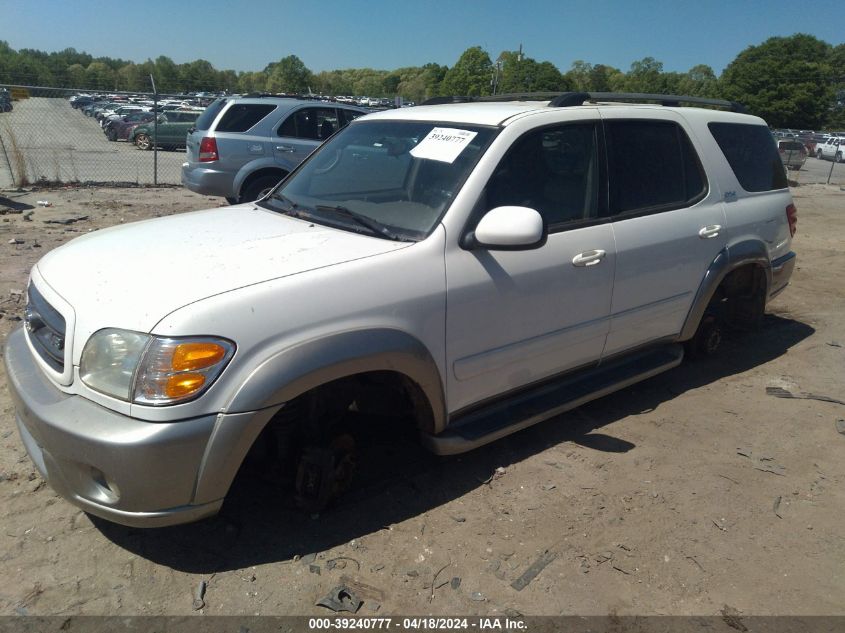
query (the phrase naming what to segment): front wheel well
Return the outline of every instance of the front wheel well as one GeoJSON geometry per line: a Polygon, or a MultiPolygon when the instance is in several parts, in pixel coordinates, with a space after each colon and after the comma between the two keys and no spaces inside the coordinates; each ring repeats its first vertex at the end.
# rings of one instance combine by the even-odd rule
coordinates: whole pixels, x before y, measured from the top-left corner
{"type": "Polygon", "coordinates": [[[433,427],[432,410],[421,388],[407,376],[394,371],[373,371],[340,378],[315,387],[288,401],[268,422],[255,440],[242,465],[279,489],[293,488],[297,505],[312,512],[322,510],[351,485],[359,448],[371,457],[375,447],[418,446],[418,432],[433,427]]]}

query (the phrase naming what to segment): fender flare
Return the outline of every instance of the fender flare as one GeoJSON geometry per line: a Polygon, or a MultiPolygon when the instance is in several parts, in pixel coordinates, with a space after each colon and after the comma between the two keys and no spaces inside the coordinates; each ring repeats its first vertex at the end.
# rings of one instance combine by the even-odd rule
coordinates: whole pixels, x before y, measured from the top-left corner
{"type": "Polygon", "coordinates": [[[249,374],[217,421],[199,469],[193,503],[207,503],[224,497],[249,450],[264,428],[285,403],[313,388],[336,379],[368,371],[394,371],[402,374],[415,383],[429,403],[432,413],[431,428],[421,429],[423,433],[441,432],[445,426],[446,416],[444,392],[439,371],[430,353],[420,340],[402,331],[386,328],[348,331],[313,339],[285,349],[265,360],[249,374]]]}
{"type": "Polygon", "coordinates": [[[721,283],[729,273],[743,266],[754,264],[761,266],[766,274],[766,281],[767,295],[772,283],[772,272],[767,247],[763,241],[749,239],[730,244],[720,251],[708,267],[700,284],[679,336],[678,341],[685,341],[691,339],[694,335],[709,303],[721,283]]]}
{"type": "Polygon", "coordinates": [[[426,346],[417,338],[405,332],[389,328],[374,328],[340,332],[328,336],[311,339],[287,348],[262,362],[239,388],[227,406],[229,412],[254,411],[281,405],[314,388],[337,379],[372,371],[391,371],[404,375],[420,388],[431,408],[432,417],[431,426],[426,432],[437,433],[445,429],[446,417],[445,392],[438,367],[426,346]]]}

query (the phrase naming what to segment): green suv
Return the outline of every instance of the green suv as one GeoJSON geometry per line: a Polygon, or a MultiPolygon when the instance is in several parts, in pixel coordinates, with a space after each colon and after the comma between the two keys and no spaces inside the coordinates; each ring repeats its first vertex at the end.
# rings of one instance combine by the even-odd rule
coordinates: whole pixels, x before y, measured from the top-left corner
{"type": "Polygon", "coordinates": [[[157,131],[152,122],[138,126],[131,132],[128,140],[136,145],[139,149],[150,150],[155,146],[173,149],[185,147],[188,130],[192,127],[202,111],[169,111],[159,115],[157,131]]]}

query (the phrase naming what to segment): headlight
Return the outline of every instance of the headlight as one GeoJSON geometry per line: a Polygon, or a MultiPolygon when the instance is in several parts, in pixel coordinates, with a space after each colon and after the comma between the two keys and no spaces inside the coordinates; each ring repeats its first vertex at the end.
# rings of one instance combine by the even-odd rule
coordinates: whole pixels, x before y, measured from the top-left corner
{"type": "Polygon", "coordinates": [[[235,351],[234,343],[223,339],[209,337],[163,338],[115,329],[105,329],[94,334],[85,345],[80,365],[80,376],[83,382],[91,388],[124,400],[146,405],[168,405],[196,398],[209,387],[223,370],[235,351]]]}

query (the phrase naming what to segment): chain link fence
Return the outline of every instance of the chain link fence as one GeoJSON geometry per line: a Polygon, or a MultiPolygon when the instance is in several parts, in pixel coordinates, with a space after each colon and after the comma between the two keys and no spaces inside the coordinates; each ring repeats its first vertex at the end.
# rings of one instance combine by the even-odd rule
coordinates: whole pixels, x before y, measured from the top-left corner
{"type": "MultiPolygon", "coordinates": [[[[140,113],[142,108],[179,107],[178,101],[190,98],[146,93],[129,93],[99,92],[40,87],[0,85],[0,94],[10,95],[9,107],[0,108],[0,188],[53,183],[97,183],[119,185],[179,184],[184,153],[184,137],[161,146],[154,142],[139,143],[144,149],[135,144],[133,136],[137,130],[130,124],[114,130],[104,130],[103,123],[81,107],[79,103],[88,103],[87,99],[71,104],[70,97],[81,94],[89,95],[97,104],[114,103],[140,113]]],[[[152,118],[152,112],[138,119],[152,118]]],[[[137,125],[147,124],[142,119],[137,125]]],[[[152,130],[155,123],[148,121],[152,130]]]]}
{"type": "MultiPolygon", "coordinates": [[[[184,160],[184,135],[166,145],[148,141],[135,145],[132,131],[107,136],[97,119],[69,100],[73,95],[84,94],[98,99],[97,103],[115,102],[142,107],[180,107],[189,97],[147,93],[121,93],[25,86],[0,85],[0,96],[9,95],[9,101],[1,100],[0,106],[0,189],[42,183],[91,183],[135,185],[176,184],[181,183],[181,165],[184,160]]],[[[789,179],[793,185],[826,184],[845,185],[845,164],[817,158],[811,154],[800,168],[789,170],[789,179]]]]}

